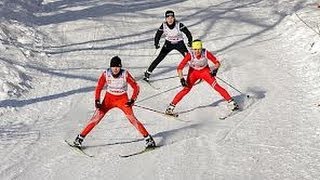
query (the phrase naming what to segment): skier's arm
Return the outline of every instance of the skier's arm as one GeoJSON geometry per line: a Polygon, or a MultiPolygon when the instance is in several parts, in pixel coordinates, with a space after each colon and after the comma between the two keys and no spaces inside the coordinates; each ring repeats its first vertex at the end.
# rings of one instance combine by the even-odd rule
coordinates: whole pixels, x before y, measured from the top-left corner
{"type": "Polygon", "coordinates": [[[95,89],[95,100],[100,100],[100,98],[101,92],[106,82],[106,72],[104,71],[99,78],[97,85],[95,89]]]}
{"type": "Polygon", "coordinates": [[[182,71],[184,67],[185,67],[188,62],[189,61],[191,60],[191,56],[190,53],[187,53],[185,57],[184,57],[180,63],[177,68],[177,72],[180,79],[184,78],[183,77],[183,73],[182,71]]]}
{"type": "Polygon", "coordinates": [[[190,47],[193,39],[191,33],[188,29],[184,24],[180,23],[180,26],[179,27],[182,32],[187,36],[188,42],[188,44],[190,47]]]}
{"type": "Polygon", "coordinates": [[[161,37],[163,33],[163,24],[161,24],[161,25],[157,31],[154,39],[154,45],[157,46],[159,45],[159,42],[161,37]]]}
{"type": "Polygon", "coordinates": [[[218,69],[220,67],[220,63],[217,59],[211,52],[207,51],[207,57],[214,65],[215,69],[218,69]]]}
{"type": "Polygon", "coordinates": [[[138,95],[140,91],[140,88],[136,81],[128,71],[127,74],[126,80],[131,87],[133,88],[133,92],[131,98],[131,99],[136,100],[138,95]]]}

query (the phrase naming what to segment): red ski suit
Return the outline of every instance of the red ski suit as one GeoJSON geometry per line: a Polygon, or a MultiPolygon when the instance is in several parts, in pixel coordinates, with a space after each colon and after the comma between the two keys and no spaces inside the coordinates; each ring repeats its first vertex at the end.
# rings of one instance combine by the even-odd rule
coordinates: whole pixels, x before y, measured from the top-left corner
{"type": "Polygon", "coordinates": [[[231,100],[231,97],[228,92],[217,83],[215,77],[210,74],[210,69],[208,65],[208,60],[215,64],[220,64],[216,57],[210,52],[202,48],[201,55],[197,57],[196,56],[192,51],[188,52],[178,66],[177,69],[178,72],[183,70],[182,69],[187,65],[185,64],[189,63],[189,69],[186,82],[187,82],[187,86],[183,88],[180,92],[178,92],[171,103],[171,104],[176,105],[191,89],[194,85],[194,84],[197,80],[201,79],[207,82],[212,87],[227,101],[231,100]]]}
{"type": "Polygon", "coordinates": [[[135,117],[131,106],[127,106],[126,104],[129,100],[127,92],[127,83],[133,88],[133,91],[131,99],[136,99],[139,93],[139,89],[140,89],[138,85],[134,79],[128,71],[121,69],[120,73],[120,77],[114,78],[111,73],[111,68],[103,72],[98,81],[95,91],[95,98],[96,100],[100,99],[101,92],[105,85],[107,90],[104,98],[102,102],[102,107],[96,110],[95,114],[93,116],[85,127],[80,134],[81,136],[85,137],[101,120],[108,111],[113,108],[116,107],[122,110],[132,125],[145,137],[149,135],[149,134],[140,121],[135,117]]]}

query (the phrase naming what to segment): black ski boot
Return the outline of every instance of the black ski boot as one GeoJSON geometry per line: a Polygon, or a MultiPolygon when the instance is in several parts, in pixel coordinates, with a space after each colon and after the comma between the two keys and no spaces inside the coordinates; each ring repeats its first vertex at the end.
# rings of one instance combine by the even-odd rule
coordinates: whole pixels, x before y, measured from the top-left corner
{"type": "Polygon", "coordinates": [[[146,145],[146,149],[153,148],[157,147],[156,146],[155,142],[151,136],[152,135],[147,135],[149,136],[145,137],[146,145]]]}
{"type": "Polygon", "coordinates": [[[174,115],[173,111],[175,107],[175,105],[171,103],[170,104],[167,108],[166,107],[165,114],[170,115],[174,115]]]}
{"type": "Polygon", "coordinates": [[[232,112],[233,111],[239,110],[239,106],[232,98],[229,102],[228,100],[228,106],[232,112]]]}
{"type": "Polygon", "coordinates": [[[151,72],[147,71],[145,71],[144,76],[146,76],[142,79],[144,80],[148,82],[149,82],[149,77],[150,79],[151,72]]]}
{"type": "Polygon", "coordinates": [[[82,143],[84,139],[84,137],[79,134],[76,138],[73,143],[75,144],[73,145],[77,147],[80,148],[82,147],[82,143]]]}

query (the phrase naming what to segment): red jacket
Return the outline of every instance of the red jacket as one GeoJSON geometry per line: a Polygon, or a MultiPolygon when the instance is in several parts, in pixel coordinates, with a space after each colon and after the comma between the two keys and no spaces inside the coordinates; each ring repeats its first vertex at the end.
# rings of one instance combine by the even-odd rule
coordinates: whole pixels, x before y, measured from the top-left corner
{"type": "MultiPolygon", "coordinates": [[[[126,78],[126,82],[133,88],[132,99],[136,100],[137,97],[139,93],[140,89],[139,85],[137,83],[130,73],[127,70],[126,78]]],[[[95,91],[95,99],[100,99],[101,92],[104,87],[105,86],[107,81],[106,80],[106,71],[104,71],[99,78],[95,91]]]]}
{"type": "MultiPolygon", "coordinates": [[[[177,70],[182,70],[191,59],[191,55],[189,51],[185,56],[180,63],[177,68],[177,70]]],[[[220,63],[217,59],[211,52],[207,51],[207,54],[206,54],[208,61],[209,59],[212,63],[217,64],[217,63],[220,64],[220,63]]],[[[197,58],[199,58],[198,56],[197,58]]]]}

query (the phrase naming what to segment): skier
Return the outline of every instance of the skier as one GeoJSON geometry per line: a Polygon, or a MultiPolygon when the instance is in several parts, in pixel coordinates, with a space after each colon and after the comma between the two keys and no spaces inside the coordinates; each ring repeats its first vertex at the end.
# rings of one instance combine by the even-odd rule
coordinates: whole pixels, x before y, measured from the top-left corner
{"type": "Polygon", "coordinates": [[[159,54],[156,58],[151,64],[145,72],[145,77],[143,78],[145,81],[149,81],[149,78],[152,73],[152,72],[157,66],[165,57],[166,55],[174,49],[178,50],[183,56],[188,52],[187,48],[184,43],[183,36],[182,32],[183,33],[187,36],[188,40],[188,45],[190,48],[192,41],[192,36],[190,32],[185,25],[181,23],[178,21],[176,21],[174,13],[172,10],[169,10],[165,12],[165,22],[163,22],[157,31],[154,40],[154,45],[156,49],[160,48],[159,42],[162,35],[163,33],[165,36],[165,42],[159,54]]]}
{"type": "Polygon", "coordinates": [[[186,55],[180,63],[177,68],[178,75],[180,79],[181,84],[184,88],[179,92],[178,92],[172,101],[166,109],[165,113],[169,115],[174,114],[173,111],[178,102],[190,91],[194,84],[198,79],[202,79],[212,86],[228,103],[228,105],[232,111],[237,110],[239,107],[226,90],[219,85],[216,81],[215,77],[219,67],[221,63],[217,59],[212,53],[207,50],[202,48],[202,44],[201,40],[194,40],[192,43],[192,50],[186,54],[186,55]],[[187,80],[184,79],[182,70],[187,65],[185,64],[189,63],[189,70],[187,76],[187,80]],[[208,59],[215,65],[212,71],[211,71],[208,65],[208,59]]]}
{"type": "Polygon", "coordinates": [[[108,111],[113,108],[116,107],[122,110],[132,125],[142,134],[145,139],[146,143],[146,148],[152,148],[156,146],[155,142],[152,137],[141,123],[134,115],[132,107],[139,93],[139,87],[135,80],[127,70],[120,68],[122,67],[121,60],[117,55],[111,59],[110,63],[110,67],[102,73],[98,81],[95,91],[95,106],[97,109],[94,115],[85,127],[77,137],[74,141],[74,145],[80,148],[84,139],[88,134],[101,120],[108,111]],[[128,83],[133,89],[132,98],[128,99],[127,89],[128,83]],[[100,95],[102,90],[106,84],[106,94],[101,104],[100,95]]]}

